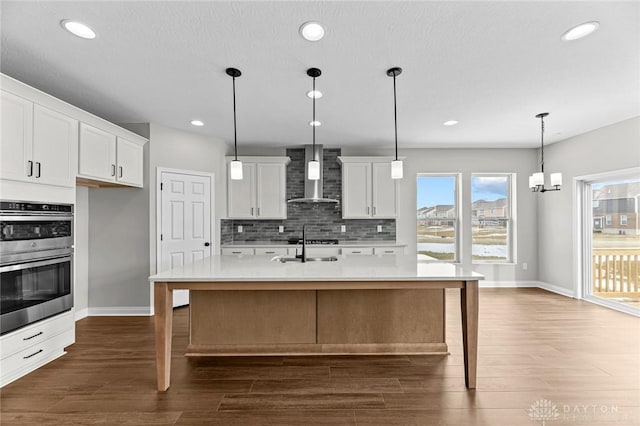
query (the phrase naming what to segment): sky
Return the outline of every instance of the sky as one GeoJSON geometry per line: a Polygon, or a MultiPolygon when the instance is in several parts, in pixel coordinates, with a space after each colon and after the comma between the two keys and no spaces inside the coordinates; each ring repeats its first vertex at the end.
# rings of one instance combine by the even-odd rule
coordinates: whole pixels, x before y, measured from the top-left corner
{"type": "MultiPolygon", "coordinates": [[[[439,205],[454,205],[456,176],[419,176],[417,179],[417,208],[439,205]]],[[[489,201],[507,197],[508,187],[507,176],[474,176],[472,179],[472,201],[483,199],[489,201]]]]}

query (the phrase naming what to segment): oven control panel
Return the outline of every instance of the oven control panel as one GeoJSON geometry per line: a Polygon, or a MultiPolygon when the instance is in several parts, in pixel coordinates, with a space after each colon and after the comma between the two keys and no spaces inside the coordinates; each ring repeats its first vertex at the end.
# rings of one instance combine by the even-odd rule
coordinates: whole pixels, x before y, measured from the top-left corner
{"type": "Polygon", "coordinates": [[[15,201],[0,201],[0,210],[8,212],[32,212],[45,213],[49,212],[54,213],[72,213],[73,210],[71,205],[65,204],[51,204],[27,202],[15,201]]]}

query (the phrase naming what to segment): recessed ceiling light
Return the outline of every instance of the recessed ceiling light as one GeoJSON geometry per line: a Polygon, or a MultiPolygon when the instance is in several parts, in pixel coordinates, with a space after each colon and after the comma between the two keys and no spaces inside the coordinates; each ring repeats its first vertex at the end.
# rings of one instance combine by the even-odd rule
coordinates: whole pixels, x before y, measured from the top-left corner
{"type": "Polygon", "coordinates": [[[302,24],[299,30],[301,36],[305,39],[309,41],[318,41],[324,37],[325,31],[323,27],[317,22],[309,21],[311,22],[306,22],[302,24]]]}
{"type": "Polygon", "coordinates": [[[96,36],[95,32],[89,27],[84,24],[79,22],[66,19],[61,22],[62,27],[73,34],[79,37],[86,39],[94,39],[96,36]]]}
{"type": "Polygon", "coordinates": [[[189,123],[191,123],[191,125],[199,127],[204,126],[204,123],[202,121],[198,120],[193,120],[189,123]]]}
{"type": "Polygon", "coordinates": [[[443,125],[448,126],[453,126],[458,124],[459,122],[455,120],[444,121],[443,125]]]}
{"type": "Polygon", "coordinates": [[[587,36],[597,30],[599,26],[599,22],[595,21],[591,21],[576,26],[570,29],[562,35],[562,40],[567,41],[571,41],[579,39],[587,36]]]}
{"type": "Polygon", "coordinates": [[[318,99],[323,97],[323,93],[317,90],[311,90],[306,93],[307,97],[311,98],[315,98],[318,99]]]}
{"type": "Polygon", "coordinates": [[[310,120],[309,125],[315,127],[321,126],[321,122],[317,120],[313,121],[311,121],[310,120]]]}

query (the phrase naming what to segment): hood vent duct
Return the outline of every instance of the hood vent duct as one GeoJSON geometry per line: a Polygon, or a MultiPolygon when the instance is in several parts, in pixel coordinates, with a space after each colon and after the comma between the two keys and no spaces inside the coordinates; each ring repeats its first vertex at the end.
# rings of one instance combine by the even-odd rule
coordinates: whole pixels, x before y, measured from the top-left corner
{"type": "Polygon", "coordinates": [[[311,145],[305,145],[305,152],[304,166],[305,172],[305,186],[304,197],[295,199],[288,200],[288,203],[339,203],[339,201],[335,199],[323,198],[323,158],[322,145],[316,144],[315,147],[311,145]],[[313,160],[320,162],[320,178],[317,180],[308,180],[308,168],[306,165],[313,160]]]}

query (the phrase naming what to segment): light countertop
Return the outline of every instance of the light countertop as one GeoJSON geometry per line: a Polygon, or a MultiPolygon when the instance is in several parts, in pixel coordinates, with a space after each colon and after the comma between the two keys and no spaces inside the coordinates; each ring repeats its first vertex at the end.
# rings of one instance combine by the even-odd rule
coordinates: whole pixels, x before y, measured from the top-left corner
{"type": "MultiPolygon", "coordinates": [[[[407,245],[393,241],[344,241],[337,244],[308,244],[307,247],[336,247],[340,248],[351,247],[404,247],[407,245]]],[[[225,244],[221,244],[221,248],[252,248],[275,247],[301,247],[301,244],[291,244],[286,241],[248,241],[246,242],[237,242],[225,244]]]]}
{"type": "Polygon", "coordinates": [[[483,275],[457,265],[445,263],[419,263],[414,255],[391,255],[383,256],[371,255],[338,257],[339,261],[327,262],[294,262],[282,263],[272,260],[272,256],[257,256],[216,255],[148,277],[150,281],[171,282],[183,282],[250,281],[254,282],[293,281],[413,281],[432,280],[451,281],[480,280],[484,279],[483,275]]]}

